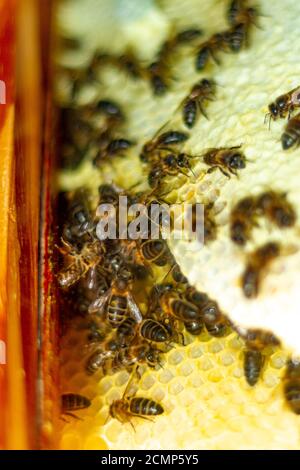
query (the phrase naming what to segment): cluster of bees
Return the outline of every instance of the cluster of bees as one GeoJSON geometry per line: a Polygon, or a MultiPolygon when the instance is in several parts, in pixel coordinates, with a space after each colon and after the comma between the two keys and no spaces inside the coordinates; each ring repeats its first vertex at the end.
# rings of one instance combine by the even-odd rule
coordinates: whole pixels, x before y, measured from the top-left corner
{"type": "MultiPolygon", "coordinates": [[[[163,354],[169,351],[176,344],[185,344],[184,331],[194,336],[199,335],[205,329],[211,336],[220,337],[228,335],[231,330],[229,321],[219,308],[216,302],[190,285],[172,255],[164,238],[131,240],[133,239],[99,240],[96,233],[98,219],[87,206],[88,197],[85,191],[74,191],[70,198],[67,219],[64,224],[60,249],[63,265],[57,275],[57,280],[69,303],[68,309],[77,315],[81,315],[87,320],[86,351],[85,371],[87,375],[112,373],[124,369],[132,373],[135,378],[139,377],[140,366],[161,367],[163,354]]],[[[126,396],[122,400],[112,403],[109,414],[125,422],[131,415],[160,414],[162,409],[161,405],[145,398],[126,396]]],[[[119,195],[125,193],[130,200],[145,200],[145,194],[132,194],[113,185],[104,184],[99,187],[99,203],[111,203],[118,211],[119,195]]],[[[68,413],[88,403],[71,393],[70,397],[63,395],[63,410],[68,413]]]]}
{"type": "MultiPolygon", "coordinates": [[[[83,189],[68,194],[67,218],[64,222],[59,250],[61,254],[57,280],[69,310],[86,318],[85,370],[87,375],[112,373],[124,369],[132,374],[123,396],[110,405],[109,415],[124,423],[132,423],[132,417],[146,418],[164,413],[163,407],[152,399],[138,396],[130,391],[133,382],[138,382],[144,367],[156,368],[162,366],[164,354],[177,344],[185,344],[186,333],[198,337],[205,329],[212,337],[223,337],[235,329],[245,342],[244,359],[244,371],[248,385],[255,386],[265,362],[266,348],[279,346],[278,340],[270,333],[259,330],[244,330],[234,326],[220,310],[216,302],[190,285],[177,264],[161,234],[158,239],[149,239],[147,234],[137,240],[129,239],[102,240],[97,237],[96,228],[99,217],[89,205],[89,196],[83,189]]],[[[79,72],[73,79],[72,95],[73,105],[63,111],[66,118],[62,156],[64,160],[76,166],[86,154],[90,156],[97,167],[117,156],[126,156],[126,151],[136,143],[124,137],[123,130],[125,116],[118,103],[106,99],[90,105],[73,106],[83,81],[97,80],[99,67],[110,65],[124,70],[134,79],[143,79],[148,81],[155,95],[160,96],[170,89],[171,80],[169,63],[175,50],[192,43],[196,50],[195,67],[202,72],[211,61],[220,64],[219,56],[221,52],[238,52],[248,45],[252,27],[257,25],[259,11],[245,0],[231,0],[227,13],[229,29],[213,35],[207,40],[201,41],[202,30],[191,28],[172,35],[162,46],[153,63],[144,68],[129,50],[120,57],[97,52],[87,70],[79,72]]],[[[200,155],[190,155],[181,150],[189,136],[188,132],[174,129],[164,130],[164,126],[141,148],[140,159],[146,168],[149,190],[142,192],[122,189],[113,184],[100,185],[98,204],[111,203],[118,215],[120,195],[126,195],[130,203],[143,203],[148,207],[154,202],[160,204],[166,189],[165,178],[193,174],[193,160],[199,158],[208,167],[207,174],[219,169],[228,179],[246,167],[246,158],[240,146],[207,149],[200,155]]],[[[232,210],[230,222],[230,236],[235,245],[244,246],[251,238],[252,231],[262,216],[280,228],[292,227],[296,219],[295,211],[284,194],[270,190],[257,196],[244,198],[232,210]]],[[[250,253],[242,279],[242,290],[248,299],[258,295],[262,277],[271,261],[284,252],[278,242],[269,242],[250,253]]],[[[179,106],[184,127],[192,129],[201,115],[208,117],[206,108],[216,97],[217,86],[213,79],[203,78],[193,86],[179,106]]],[[[300,364],[296,361],[290,361],[287,368],[284,391],[288,402],[295,413],[300,414],[300,364]]],[[[289,115],[300,101],[296,89],[269,105],[270,120],[289,115]]],[[[77,394],[62,394],[62,413],[74,416],[73,412],[90,406],[90,399],[77,394]]],[[[289,120],[282,142],[283,148],[289,148],[300,140],[296,117],[289,120]]],[[[206,207],[205,228],[205,242],[216,239],[217,226],[213,217],[213,203],[206,207]]]]}

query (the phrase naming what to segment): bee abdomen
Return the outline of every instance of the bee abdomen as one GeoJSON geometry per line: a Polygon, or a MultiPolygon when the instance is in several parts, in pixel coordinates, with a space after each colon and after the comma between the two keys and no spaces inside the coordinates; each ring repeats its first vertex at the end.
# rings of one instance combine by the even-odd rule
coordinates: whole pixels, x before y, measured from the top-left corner
{"type": "Polygon", "coordinates": [[[196,306],[190,303],[191,302],[184,301],[180,299],[173,299],[171,302],[171,306],[174,316],[185,322],[188,322],[194,320],[198,320],[199,318],[199,311],[196,306]]]}
{"type": "Polygon", "coordinates": [[[197,106],[195,101],[194,100],[190,100],[184,105],[183,112],[183,119],[185,124],[188,128],[192,128],[194,125],[196,120],[197,106]]]}
{"type": "Polygon", "coordinates": [[[253,298],[257,296],[258,295],[259,287],[260,274],[258,270],[254,268],[250,263],[246,268],[243,274],[242,279],[242,287],[244,295],[248,298],[253,298]]]}
{"type": "Polygon", "coordinates": [[[297,115],[297,116],[289,121],[284,132],[281,137],[282,147],[285,151],[286,150],[294,146],[298,146],[300,142],[300,119],[297,119],[299,115],[297,115]]]}
{"type": "Polygon", "coordinates": [[[199,70],[203,70],[206,65],[207,64],[210,52],[208,47],[206,46],[200,49],[196,57],[196,70],[201,71],[199,70]]]}
{"type": "Polygon", "coordinates": [[[164,411],[163,407],[159,404],[153,400],[141,397],[136,397],[131,399],[130,404],[130,412],[137,415],[146,415],[144,416],[158,415],[162,414],[164,411]]]}
{"type": "Polygon", "coordinates": [[[91,405],[91,401],[86,397],[82,395],[71,393],[67,393],[69,394],[63,394],[61,397],[61,406],[63,411],[73,411],[83,409],[88,407],[91,405]]]}
{"type": "Polygon", "coordinates": [[[260,351],[250,350],[246,350],[244,353],[244,371],[245,377],[247,381],[250,386],[254,386],[257,382],[258,381],[263,364],[263,356],[260,351]]]}
{"type": "Polygon", "coordinates": [[[245,42],[245,36],[247,33],[247,28],[245,24],[243,23],[239,23],[241,24],[236,25],[231,32],[228,39],[228,44],[231,50],[231,51],[236,53],[240,51],[245,42]]]}
{"type": "Polygon", "coordinates": [[[148,319],[147,319],[142,322],[140,332],[142,337],[143,337],[148,340],[156,342],[165,342],[169,338],[169,334],[167,330],[163,325],[158,322],[154,320],[148,319]]]}
{"type": "Polygon", "coordinates": [[[193,321],[184,323],[184,325],[187,331],[191,334],[195,336],[200,335],[201,331],[202,332],[204,325],[202,321],[200,320],[195,320],[193,321]]]}
{"type": "Polygon", "coordinates": [[[291,381],[285,384],[284,391],[286,399],[289,405],[294,413],[299,415],[300,413],[300,380],[295,380],[297,381],[291,381]]]}
{"type": "Polygon", "coordinates": [[[111,326],[115,328],[117,327],[122,323],[127,312],[127,298],[122,296],[112,295],[107,308],[107,319],[111,325],[111,326]]]}

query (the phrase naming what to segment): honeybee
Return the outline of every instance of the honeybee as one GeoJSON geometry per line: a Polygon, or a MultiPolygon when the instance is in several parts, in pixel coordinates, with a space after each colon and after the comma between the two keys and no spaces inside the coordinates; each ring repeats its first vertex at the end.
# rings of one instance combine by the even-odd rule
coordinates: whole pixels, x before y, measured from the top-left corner
{"type": "Polygon", "coordinates": [[[166,176],[176,176],[180,173],[186,176],[186,174],[183,170],[185,169],[191,171],[193,174],[191,167],[190,160],[187,154],[182,153],[176,154],[172,153],[166,155],[153,165],[151,170],[148,175],[148,183],[151,188],[159,189],[161,184],[163,180],[166,176]]]}
{"type": "Polygon", "coordinates": [[[123,54],[119,56],[105,53],[98,51],[94,54],[94,56],[90,65],[91,70],[96,70],[100,67],[105,66],[112,66],[117,68],[123,71],[128,74],[131,78],[136,79],[143,78],[144,74],[144,70],[140,63],[136,57],[130,49],[127,49],[123,54]]]}
{"type": "Polygon", "coordinates": [[[134,142],[127,139],[121,138],[117,138],[119,139],[114,139],[109,141],[104,147],[100,149],[96,156],[94,160],[94,164],[97,166],[101,165],[101,164],[105,159],[116,156],[116,155],[120,157],[124,156],[123,152],[127,150],[134,145],[134,142]]]}
{"type": "Polygon", "coordinates": [[[104,373],[111,372],[115,372],[121,369],[125,369],[131,371],[135,365],[144,363],[153,368],[161,364],[160,358],[161,352],[160,350],[154,347],[150,343],[146,342],[140,342],[137,344],[131,344],[130,346],[116,350],[113,355],[107,358],[101,365],[104,373]]]}
{"type": "Polygon", "coordinates": [[[266,114],[265,119],[269,116],[269,128],[271,120],[276,120],[279,118],[285,118],[287,115],[290,120],[290,116],[294,109],[300,107],[300,87],[298,86],[290,91],[276,98],[275,101],[269,104],[268,107],[269,112],[266,114]]]}
{"type": "Polygon", "coordinates": [[[168,69],[160,60],[155,62],[151,63],[147,70],[150,82],[151,87],[155,96],[162,96],[168,90],[169,86],[170,79],[168,75],[168,69]]]}
{"type": "Polygon", "coordinates": [[[171,55],[178,46],[188,43],[196,39],[203,34],[200,29],[192,28],[182,31],[172,36],[163,43],[157,55],[156,59],[147,69],[148,79],[149,77],[152,89],[155,95],[160,96],[164,94],[168,89],[170,84],[169,67],[169,59],[171,55]]]}
{"type": "Polygon", "coordinates": [[[270,332],[265,330],[255,329],[246,329],[239,327],[235,328],[239,334],[245,341],[248,347],[253,350],[257,350],[261,351],[268,346],[278,346],[280,343],[278,339],[270,332]]]}
{"type": "Polygon", "coordinates": [[[298,147],[300,143],[300,113],[294,117],[289,120],[281,137],[281,141],[283,150],[287,150],[293,147],[298,147]]]}
{"type": "Polygon", "coordinates": [[[87,203],[89,195],[86,190],[79,190],[71,194],[71,198],[67,212],[67,221],[64,227],[63,232],[63,238],[68,242],[73,243],[79,241],[83,242],[87,240],[90,241],[92,236],[95,229],[95,223],[92,217],[91,212],[89,208],[87,203]]]}
{"type": "Polygon", "coordinates": [[[204,78],[193,86],[189,94],[183,101],[181,104],[182,108],[183,121],[188,128],[191,128],[195,125],[199,112],[205,116],[208,119],[206,112],[203,105],[208,101],[213,101],[215,98],[215,93],[216,85],[214,80],[204,78]]]}
{"type": "Polygon", "coordinates": [[[251,236],[251,232],[253,228],[256,224],[257,206],[255,198],[251,196],[247,196],[239,201],[234,207],[231,212],[230,217],[230,236],[232,241],[238,245],[243,246],[250,240],[251,236]]]}
{"type": "Polygon", "coordinates": [[[268,242],[262,246],[258,248],[253,252],[249,254],[248,261],[244,272],[241,279],[242,283],[242,287],[244,295],[248,298],[253,298],[258,296],[259,290],[262,277],[266,269],[270,263],[280,255],[281,249],[280,245],[275,242],[268,242]]]}
{"type": "Polygon", "coordinates": [[[120,107],[116,102],[109,100],[99,100],[96,105],[96,109],[104,113],[108,116],[110,117],[114,117],[121,121],[125,118],[122,111],[120,107]]]}
{"type": "Polygon", "coordinates": [[[288,361],[284,379],[284,390],[285,398],[289,406],[294,413],[298,415],[300,414],[300,362],[298,359],[294,359],[288,361]]]}
{"type": "Polygon", "coordinates": [[[158,153],[159,155],[161,151],[173,152],[171,148],[170,150],[170,146],[175,146],[184,142],[188,139],[189,135],[183,132],[171,130],[154,137],[143,146],[142,151],[140,158],[143,162],[148,162],[151,158],[152,155],[158,153]]]}
{"type": "Polygon", "coordinates": [[[132,383],[132,380],[129,380],[121,399],[113,401],[109,409],[109,415],[113,418],[118,419],[122,423],[130,423],[133,428],[132,418],[139,417],[137,418],[149,419],[149,416],[156,416],[162,414],[164,411],[163,407],[158,403],[150,399],[142,397],[136,397],[136,392],[129,394],[129,389],[132,383]]]}
{"type": "Polygon", "coordinates": [[[231,52],[236,53],[240,52],[243,47],[248,47],[249,41],[248,37],[249,33],[249,24],[246,22],[240,22],[232,27],[231,29],[224,34],[224,40],[228,47],[231,52]]]}
{"type": "Polygon", "coordinates": [[[237,150],[241,148],[241,145],[228,148],[221,148],[211,149],[207,150],[203,157],[203,162],[211,167],[208,171],[208,174],[218,168],[224,175],[230,178],[230,174],[237,176],[237,170],[245,169],[246,165],[246,160],[244,154],[237,150]]]}
{"type": "Polygon", "coordinates": [[[174,34],[163,43],[158,53],[157,58],[160,63],[167,63],[170,55],[178,46],[186,44],[191,42],[200,37],[203,33],[201,29],[197,28],[188,28],[186,29],[174,34]]]}
{"type": "Polygon", "coordinates": [[[75,411],[80,410],[88,408],[91,404],[91,401],[86,397],[82,395],[78,394],[70,393],[65,394],[61,395],[61,412],[63,415],[67,415],[72,417],[76,419],[81,419],[76,416],[76,415],[71,412],[75,411]]]}
{"type": "Polygon", "coordinates": [[[262,368],[264,364],[264,357],[261,351],[250,349],[246,349],[244,352],[244,374],[247,381],[250,386],[255,386],[258,381],[262,368]]]}
{"type": "Polygon", "coordinates": [[[79,252],[73,246],[62,238],[61,240],[63,247],[59,250],[72,261],[65,267],[60,270],[57,276],[59,286],[63,288],[68,288],[74,284],[86,274],[88,270],[98,264],[101,260],[103,256],[103,248],[101,244],[98,240],[93,242],[86,242],[79,252]]]}
{"type": "Polygon", "coordinates": [[[142,321],[142,315],[140,310],[133,298],[131,293],[132,283],[132,279],[125,270],[121,271],[112,282],[112,287],[102,296],[90,305],[89,309],[89,313],[101,315],[105,311],[107,321],[113,328],[117,328],[127,316],[130,316],[138,323],[142,321]]]}
{"type": "Polygon", "coordinates": [[[195,65],[197,71],[202,71],[207,64],[210,58],[219,66],[220,62],[217,56],[217,52],[226,50],[226,41],[224,41],[224,33],[216,33],[210,37],[207,41],[203,42],[200,46],[197,47],[197,52],[196,56],[195,65]]]}
{"type": "Polygon", "coordinates": [[[257,207],[261,212],[265,216],[272,222],[276,224],[279,228],[287,228],[291,227],[295,224],[296,220],[296,214],[294,209],[291,204],[287,201],[285,193],[281,193],[269,190],[260,195],[257,199],[257,207]]]}

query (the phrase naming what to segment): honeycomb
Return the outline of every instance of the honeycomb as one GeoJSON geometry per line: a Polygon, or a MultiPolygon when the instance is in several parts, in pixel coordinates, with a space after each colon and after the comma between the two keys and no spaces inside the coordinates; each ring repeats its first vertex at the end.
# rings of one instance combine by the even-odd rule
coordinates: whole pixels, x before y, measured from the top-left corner
{"type": "MultiPolygon", "coordinates": [[[[283,122],[272,123],[270,132],[263,122],[267,105],[280,94],[298,85],[297,27],[300,5],[294,0],[268,2],[260,0],[259,5],[263,15],[260,19],[261,29],[254,29],[250,48],[237,55],[222,54],[222,66],[211,65],[204,74],[196,74],[193,67],[192,51],[188,50],[173,64],[175,77],[171,92],[160,98],[154,98],[146,84],[133,81],[114,70],[104,70],[99,86],[87,85],[78,96],[78,103],[87,103],[96,96],[113,98],[125,109],[128,123],[127,136],[139,142],[127,157],[96,171],[88,157],[76,169],[64,170],[58,175],[61,190],[70,190],[84,186],[90,189],[95,196],[99,183],[112,180],[125,187],[144,182],[145,177],[138,158],[140,146],[169,120],[174,128],[182,128],[180,114],[176,110],[190,86],[203,76],[214,77],[218,83],[217,100],[209,106],[209,120],[199,119],[183,150],[195,155],[210,147],[242,144],[248,159],[247,167],[238,178],[227,179],[217,172],[203,178],[203,164],[197,162],[195,180],[177,179],[169,195],[170,201],[215,201],[220,209],[217,218],[219,227],[218,240],[200,250],[198,244],[181,241],[172,244],[173,252],[190,282],[216,299],[224,311],[239,324],[269,328],[288,346],[299,352],[296,323],[296,290],[299,254],[279,259],[265,280],[258,300],[246,302],[240,293],[239,276],[244,264],[245,253],[235,248],[228,239],[228,212],[239,198],[250,193],[256,194],[269,187],[287,191],[289,199],[299,211],[299,191],[297,183],[298,160],[296,151],[286,154],[282,152],[279,139],[283,128],[283,122]]],[[[196,338],[187,336],[188,346],[177,346],[164,356],[163,367],[157,370],[145,370],[140,381],[138,394],[156,400],[164,406],[165,413],[151,422],[135,419],[135,433],[129,424],[124,425],[108,417],[108,404],[122,396],[129,377],[125,371],[103,377],[87,377],[84,371],[84,355],[81,330],[75,321],[61,342],[61,393],[80,393],[92,399],[91,407],[77,413],[81,420],[57,421],[59,448],[67,449],[299,449],[299,418],[288,409],[284,401],[281,380],[290,349],[269,349],[261,379],[255,387],[248,386],[243,375],[242,356],[243,343],[234,332],[226,338],[215,339],[204,333],[196,338]]],[[[118,50],[120,38],[132,46],[135,28],[137,53],[147,56],[147,41],[141,52],[140,26],[154,28],[153,21],[159,23],[157,37],[163,37],[173,24],[178,28],[193,25],[203,27],[206,36],[226,28],[225,13],[229,1],[189,0],[163,0],[158,6],[151,2],[145,2],[153,12],[149,26],[146,17],[123,20],[128,23],[110,45],[113,50],[118,50]]],[[[81,1],[63,3],[58,13],[58,30],[65,36],[81,35],[82,49],[71,54],[60,53],[57,60],[59,64],[76,67],[85,63],[97,43],[99,27],[89,28],[109,9],[108,18],[115,14],[107,2],[85,1],[87,15],[79,27],[81,1]]],[[[297,246],[298,229],[282,232],[266,226],[256,230],[250,249],[270,238],[297,246]]],[[[58,75],[56,97],[60,106],[69,101],[70,85],[63,75],[58,75]]],[[[105,44],[105,25],[101,33],[101,44],[105,44]]]]}

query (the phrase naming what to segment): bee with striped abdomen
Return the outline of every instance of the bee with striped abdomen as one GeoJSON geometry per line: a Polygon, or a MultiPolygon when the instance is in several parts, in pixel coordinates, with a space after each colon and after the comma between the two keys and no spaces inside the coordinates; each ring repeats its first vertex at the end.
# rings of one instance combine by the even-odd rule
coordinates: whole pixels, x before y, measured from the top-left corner
{"type": "Polygon", "coordinates": [[[214,80],[210,80],[205,78],[195,84],[188,95],[181,104],[182,108],[182,112],[184,124],[189,128],[193,128],[200,113],[208,119],[204,106],[207,102],[215,100],[215,93],[216,85],[214,80]]]}
{"type": "Polygon", "coordinates": [[[269,331],[257,329],[247,329],[242,327],[234,326],[234,328],[243,339],[246,345],[245,349],[243,352],[244,374],[247,381],[250,386],[254,386],[259,379],[265,360],[266,352],[266,348],[270,346],[276,346],[280,345],[279,340],[269,331]]]}
{"type": "Polygon", "coordinates": [[[256,350],[252,349],[246,349],[244,352],[244,374],[248,384],[251,386],[255,386],[259,379],[261,371],[263,367],[264,361],[264,357],[261,351],[256,350]]]}
{"type": "Polygon", "coordinates": [[[274,100],[274,102],[270,103],[268,107],[269,112],[266,114],[265,119],[269,116],[269,128],[271,120],[276,120],[279,118],[284,118],[287,116],[290,120],[290,116],[294,109],[300,107],[300,88],[299,86],[286,93],[281,95],[274,100]]]}
{"type": "Polygon", "coordinates": [[[81,419],[73,413],[73,411],[77,411],[88,408],[91,404],[91,401],[86,397],[82,395],[78,394],[70,393],[65,394],[61,395],[61,411],[62,415],[65,415],[70,416],[76,419],[81,419]]]}
{"type": "Polygon", "coordinates": [[[154,416],[161,415],[164,411],[163,407],[158,403],[151,399],[146,398],[142,397],[136,397],[136,390],[134,393],[130,393],[130,387],[132,384],[132,379],[130,379],[126,387],[121,399],[113,401],[109,409],[109,415],[113,418],[118,419],[122,424],[130,423],[133,428],[132,418],[138,418],[149,419],[154,416]]]}
{"type": "Polygon", "coordinates": [[[139,326],[139,334],[146,340],[153,342],[159,342],[157,343],[165,342],[171,339],[172,335],[172,332],[170,332],[169,328],[162,323],[158,321],[149,318],[143,320],[139,326]]]}
{"type": "Polygon", "coordinates": [[[206,165],[211,166],[207,173],[210,173],[216,169],[218,169],[226,176],[230,179],[230,174],[237,176],[237,170],[245,169],[246,165],[246,159],[243,153],[240,151],[241,145],[228,148],[219,148],[211,149],[207,150],[203,156],[203,161],[206,165]]]}
{"type": "Polygon", "coordinates": [[[256,225],[257,207],[255,198],[251,196],[247,196],[239,201],[233,208],[230,215],[230,236],[232,241],[238,245],[243,246],[251,239],[251,234],[252,230],[256,225]]]}
{"type": "Polygon", "coordinates": [[[256,204],[259,211],[272,222],[280,228],[287,228],[291,227],[295,224],[296,220],[296,215],[295,211],[293,207],[286,198],[286,194],[270,190],[270,191],[265,192],[258,196],[256,204]]]}
{"type": "MultiPolygon", "coordinates": [[[[162,152],[167,152],[172,153],[173,146],[184,143],[188,139],[189,135],[183,132],[170,130],[163,133],[155,136],[143,146],[142,151],[140,158],[143,162],[149,162],[153,161],[153,155],[156,161],[158,155],[162,152]]],[[[159,129],[158,133],[161,131],[159,129]]]]}
{"type": "Polygon", "coordinates": [[[106,319],[113,328],[117,328],[123,321],[126,317],[130,316],[138,323],[142,321],[142,314],[131,293],[132,283],[132,279],[128,278],[127,275],[126,270],[119,272],[113,281],[112,286],[107,292],[107,293],[95,300],[89,307],[89,313],[94,313],[101,315],[104,311],[106,319]]]}
{"type": "Polygon", "coordinates": [[[279,244],[275,242],[268,242],[251,253],[250,253],[248,257],[248,262],[246,266],[245,270],[242,276],[242,287],[245,297],[250,298],[254,298],[258,295],[263,274],[271,262],[275,259],[280,255],[281,248],[279,244]]]}
{"type": "Polygon", "coordinates": [[[220,63],[219,58],[218,60],[217,53],[220,51],[225,51],[227,47],[226,41],[224,39],[224,32],[220,33],[217,33],[213,35],[207,40],[202,43],[197,47],[197,51],[195,63],[196,69],[197,71],[201,71],[205,68],[209,61],[211,58],[215,63],[219,65],[220,63]]]}

